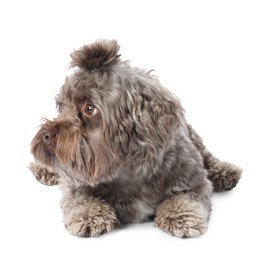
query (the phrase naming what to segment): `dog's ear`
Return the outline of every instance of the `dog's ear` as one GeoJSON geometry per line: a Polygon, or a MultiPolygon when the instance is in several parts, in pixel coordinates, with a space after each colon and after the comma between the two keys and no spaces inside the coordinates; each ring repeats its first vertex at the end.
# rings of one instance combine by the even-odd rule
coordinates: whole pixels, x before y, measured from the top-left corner
{"type": "Polygon", "coordinates": [[[162,86],[157,79],[148,74],[142,76],[135,79],[125,79],[123,82],[125,91],[120,96],[118,102],[116,105],[116,114],[112,116],[112,122],[110,125],[111,141],[118,151],[127,158],[144,160],[148,158],[158,157],[167,148],[179,126],[184,123],[184,111],[177,97],[175,96],[162,86]]]}
{"type": "Polygon", "coordinates": [[[83,46],[79,49],[71,53],[72,62],[71,60],[70,66],[73,67],[77,66],[78,67],[84,69],[88,71],[102,71],[107,70],[115,64],[120,61],[120,54],[118,54],[119,48],[120,48],[116,40],[100,40],[92,44],[83,46]]]}

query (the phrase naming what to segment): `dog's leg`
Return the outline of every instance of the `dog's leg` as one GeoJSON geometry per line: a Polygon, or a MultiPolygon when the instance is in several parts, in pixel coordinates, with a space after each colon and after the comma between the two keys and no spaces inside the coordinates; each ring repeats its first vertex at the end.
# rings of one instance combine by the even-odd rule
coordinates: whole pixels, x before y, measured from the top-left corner
{"type": "Polygon", "coordinates": [[[210,214],[211,208],[210,198],[212,193],[212,189],[211,184],[207,179],[204,184],[196,190],[180,192],[166,199],[157,207],[155,220],[156,226],[165,231],[173,235],[184,238],[193,237],[199,236],[205,232],[207,228],[207,225],[210,214]]]}
{"type": "Polygon", "coordinates": [[[32,161],[28,167],[34,175],[37,180],[42,184],[50,186],[55,185],[57,185],[59,180],[59,175],[50,168],[49,168],[38,163],[33,163],[32,161]]]}
{"type": "Polygon", "coordinates": [[[208,174],[208,178],[213,184],[214,191],[221,191],[230,190],[236,186],[241,176],[242,170],[241,168],[234,165],[228,162],[221,161],[217,158],[213,156],[211,152],[208,151],[203,143],[202,139],[190,125],[187,125],[189,133],[190,138],[196,147],[200,152],[203,158],[204,166],[206,170],[207,168],[208,174]]]}
{"type": "Polygon", "coordinates": [[[120,224],[116,216],[115,211],[109,204],[95,197],[89,196],[82,192],[78,192],[77,190],[69,190],[64,193],[61,203],[61,207],[63,212],[63,221],[66,229],[73,235],[83,237],[92,237],[97,236],[106,232],[109,232],[120,225],[120,224]]]}

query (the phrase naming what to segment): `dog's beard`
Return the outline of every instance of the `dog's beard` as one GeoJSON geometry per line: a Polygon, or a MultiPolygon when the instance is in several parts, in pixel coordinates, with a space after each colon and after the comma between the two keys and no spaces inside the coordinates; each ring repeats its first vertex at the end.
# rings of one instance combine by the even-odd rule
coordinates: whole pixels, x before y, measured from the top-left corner
{"type": "Polygon", "coordinates": [[[62,119],[57,119],[53,121],[46,120],[45,124],[43,124],[31,143],[32,152],[36,160],[53,167],[58,170],[59,173],[69,176],[73,179],[77,180],[92,186],[104,181],[112,178],[109,173],[109,169],[113,163],[110,159],[109,150],[103,141],[103,137],[100,133],[99,129],[94,129],[83,133],[79,124],[74,121],[76,120],[62,119]]]}

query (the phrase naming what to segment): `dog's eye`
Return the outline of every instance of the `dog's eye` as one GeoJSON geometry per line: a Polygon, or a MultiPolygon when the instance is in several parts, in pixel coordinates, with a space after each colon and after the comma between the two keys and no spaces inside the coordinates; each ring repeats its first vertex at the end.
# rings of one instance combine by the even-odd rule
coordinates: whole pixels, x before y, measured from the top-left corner
{"type": "Polygon", "coordinates": [[[85,115],[90,117],[93,116],[97,115],[98,113],[98,109],[94,106],[91,104],[87,104],[84,111],[85,115]]]}

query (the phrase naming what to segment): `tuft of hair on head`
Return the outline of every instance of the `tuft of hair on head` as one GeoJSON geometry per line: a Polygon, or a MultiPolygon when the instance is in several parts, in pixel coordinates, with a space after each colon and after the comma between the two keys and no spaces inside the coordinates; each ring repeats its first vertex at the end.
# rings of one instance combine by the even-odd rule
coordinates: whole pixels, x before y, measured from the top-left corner
{"type": "Polygon", "coordinates": [[[84,69],[88,71],[103,71],[107,70],[120,61],[120,56],[121,56],[118,52],[120,48],[116,40],[97,40],[96,42],[88,45],[85,45],[78,50],[72,51],[71,56],[72,60],[69,67],[74,67],[76,66],[80,68],[84,69]]]}

